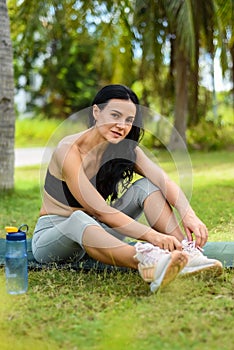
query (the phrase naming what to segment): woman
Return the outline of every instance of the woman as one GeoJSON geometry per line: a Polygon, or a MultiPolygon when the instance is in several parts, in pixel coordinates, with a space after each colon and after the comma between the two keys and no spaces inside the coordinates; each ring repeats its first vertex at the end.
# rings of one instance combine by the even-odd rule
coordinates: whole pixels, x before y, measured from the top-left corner
{"type": "Polygon", "coordinates": [[[148,158],[138,145],[142,134],[142,117],[137,96],[133,91],[123,85],[109,85],[100,90],[93,101],[90,116],[90,128],[77,134],[65,137],[58,145],[51,158],[46,176],[42,206],[32,241],[33,253],[36,260],[42,262],[65,260],[75,255],[80,258],[87,252],[89,256],[103,263],[137,269],[144,280],[151,283],[150,288],[154,291],[172,281],[178,273],[187,274],[207,271],[215,275],[222,273],[222,264],[218,261],[203,256],[198,248],[206,243],[208,236],[207,228],[196,215],[179,187],[169,179],[165,172],[148,158]],[[180,215],[187,238],[187,241],[171,208],[176,208],[180,215]],[[150,226],[140,223],[136,220],[143,211],[150,226]],[[133,246],[124,242],[124,237],[131,237],[139,241],[133,246]],[[134,173],[138,174],[141,178],[132,183],[134,173]],[[196,238],[193,242],[192,234],[196,238]]]}

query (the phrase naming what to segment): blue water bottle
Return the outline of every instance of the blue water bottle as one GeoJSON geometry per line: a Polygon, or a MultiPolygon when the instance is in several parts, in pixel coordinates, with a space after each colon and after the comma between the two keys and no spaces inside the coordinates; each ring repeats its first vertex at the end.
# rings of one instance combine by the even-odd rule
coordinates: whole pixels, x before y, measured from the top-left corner
{"type": "Polygon", "coordinates": [[[12,294],[22,294],[26,292],[28,288],[28,269],[27,248],[26,233],[28,229],[28,225],[22,225],[18,228],[14,227],[6,227],[6,244],[5,261],[5,265],[6,285],[7,293],[12,294]]]}

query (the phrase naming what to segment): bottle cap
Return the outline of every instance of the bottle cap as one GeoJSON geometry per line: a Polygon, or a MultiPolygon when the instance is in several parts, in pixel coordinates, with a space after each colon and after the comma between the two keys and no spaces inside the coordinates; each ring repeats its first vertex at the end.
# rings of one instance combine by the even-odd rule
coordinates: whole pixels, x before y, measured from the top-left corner
{"type": "Polygon", "coordinates": [[[21,231],[17,232],[13,232],[7,233],[6,238],[7,241],[21,241],[26,240],[26,233],[21,231]]]}
{"type": "Polygon", "coordinates": [[[7,233],[14,233],[18,232],[18,228],[16,227],[10,226],[6,226],[5,229],[7,233]]]}

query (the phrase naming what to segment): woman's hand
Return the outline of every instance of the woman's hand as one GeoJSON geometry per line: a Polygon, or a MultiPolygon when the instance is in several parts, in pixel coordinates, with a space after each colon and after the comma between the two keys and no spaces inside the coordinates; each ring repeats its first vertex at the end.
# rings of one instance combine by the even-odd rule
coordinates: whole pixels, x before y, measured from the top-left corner
{"type": "Polygon", "coordinates": [[[160,233],[152,229],[145,234],[144,240],[145,240],[150,243],[161,248],[162,249],[171,251],[176,250],[182,250],[182,246],[180,242],[173,236],[168,235],[160,233]]]}
{"type": "Polygon", "coordinates": [[[204,246],[208,239],[208,230],[204,223],[199,219],[193,211],[188,211],[182,219],[182,221],[185,231],[188,241],[192,241],[193,240],[193,236],[195,236],[196,246],[200,247],[204,246]]]}

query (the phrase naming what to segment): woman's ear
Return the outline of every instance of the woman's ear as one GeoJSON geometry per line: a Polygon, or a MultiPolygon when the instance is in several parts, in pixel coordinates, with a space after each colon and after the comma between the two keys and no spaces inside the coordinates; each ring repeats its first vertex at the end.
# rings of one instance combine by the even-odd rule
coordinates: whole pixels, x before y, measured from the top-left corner
{"type": "Polygon", "coordinates": [[[94,106],[93,104],[93,116],[96,122],[97,120],[100,112],[100,108],[95,104],[94,106]]]}

